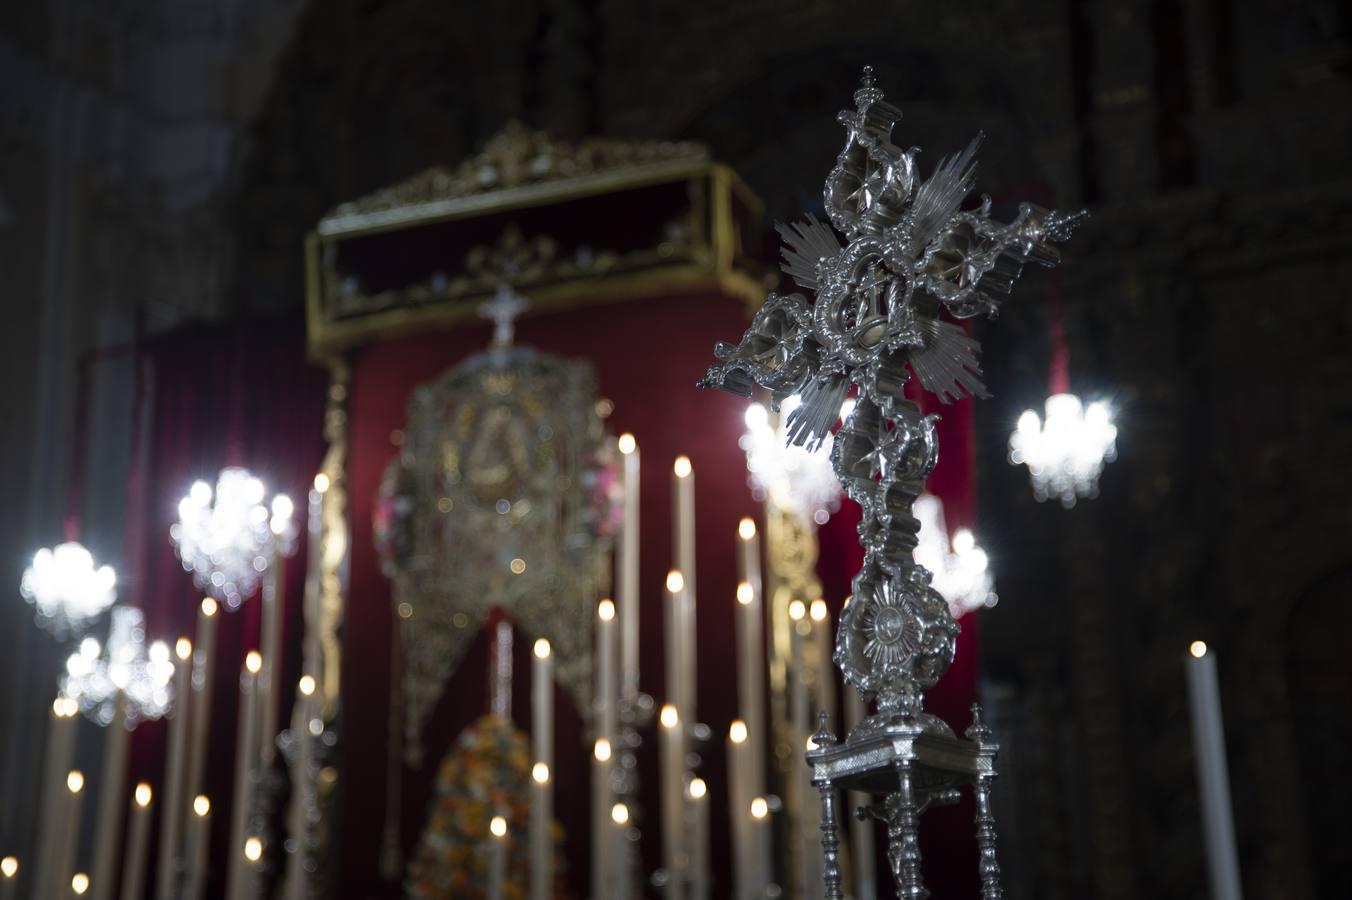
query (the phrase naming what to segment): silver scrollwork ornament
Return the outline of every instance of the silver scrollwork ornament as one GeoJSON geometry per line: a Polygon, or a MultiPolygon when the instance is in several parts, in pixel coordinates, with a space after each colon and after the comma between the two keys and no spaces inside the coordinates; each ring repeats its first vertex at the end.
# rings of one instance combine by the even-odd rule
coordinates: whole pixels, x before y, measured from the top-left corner
{"type": "Polygon", "coordinates": [[[913,560],[920,525],[911,508],[938,460],[933,416],[925,416],[903,393],[911,377],[945,403],[966,396],[987,396],[978,361],[979,346],[954,319],[994,315],[1029,260],[1050,267],[1061,260],[1054,243],[1067,239],[1083,213],[1064,214],[1025,203],[1009,224],[991,219],[989,197],[968,211],[960,209],[973,188],[980,134],[961,152],[942,160],[928,179],[919,179],[915,148],[901,150],[891,138],[902,112],[887,102],[867,68],[853,107],[838,114],[847,139],[826,181],[823,196],[828,224],[814,218],[777,228],[784,240],[783,270],[798,285],[816,295],[771,293],[738,344],[719,343],[714,364],[700,384],[748,396],[756,385],[769,390],[775,404],[796,393],[802,401],[787,417],[791,443],[817,447],[834,426],[842,402],[853,388],[859,400],[833,440],[832,461],[843,489],[863,507],[859,535],[867,555],[838,628],[834,659],[848,683],[878,704],[878,712],[861,725],[866,732],[898,718],[920,721],[928,731],[952,736],[946,723],[922,711],[923,692],[937,683],[952,661],[958,628],[942,596],[931,585],[931,573],[913,560]]]}

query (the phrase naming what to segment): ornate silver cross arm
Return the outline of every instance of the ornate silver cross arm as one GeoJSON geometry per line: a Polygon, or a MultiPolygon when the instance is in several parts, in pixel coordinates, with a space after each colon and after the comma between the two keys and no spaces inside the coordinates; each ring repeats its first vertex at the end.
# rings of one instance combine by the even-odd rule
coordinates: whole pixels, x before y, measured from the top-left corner
{"type": "Polygon", "coordinates": [[[934,421],[903,395],[911,376],[943,402],[986,394],[979,367],[979,346],[954,319],[995,314],[1029,260],[1049,267],[1061,261],[1055,244],[1067,239],[1084,213],[1065,214],[1024,203],[1012,223],[991,219],[989,197],[965,212],[962,206],[973,189],[979,136],[920,181],[913,148],[902,151],[891,138],[902,112],[886,101],[867,68],[851,108],[838,114],[847,139],[825,183],[823,198],[828,224],[815,218],[777,229],[784,240],[783,270],[797,285],[816,296],[771,293],[737,344],[720,343],[702,384],[748,396],[756,385],[769,390],[775,404],[794,394],[802,400],[787,417],[790,442],[813,447],[834,428],[843,401],[853,386],[858,400],[833,441],[832,465],[845,491],[864,510],[859,532],[866,556],[837,630],[834,658],[846,681],[879,707],[840,744],[831,743],[807,754],[825,804],[831,790],[856,785],[888,797],[874,812],[887,819],[899,888],[906,897],[924,897],[914,830],[923,806],[952,799],[946,788],[921,796],[912,787],[912,772],[926,773],[926,786],[972,783],[978,793],[984,898],[999,897],[993,823],[987,807],[996,749],[983,725],[960,741],[947,723],[923,711],[923,693],[948,670],[959,629],[926,569],[913,561],[919,524],[911,508],[938,460],[934,421]]]}
{"type": "Polygon", "coordinates": [[[825,183],[823,198],[829,224],[814,218],[778,229],[784,239],[783,271],[814,296],[771,293],[738,344],[720,343],[702,385],[748,395],[757,384],[770,391],[775,404],[796,393],[801,400],[787,420],[792,443],[818,445],[835,425],[841,405],[853,385],[859,401],[834,442],[833,464],[845,491],[865,508],[860,533],[867,557],[838,635],[836,657],[848,681],[889,711],[918,712],[921,692],[947,669],[957,628],[930,583],[930,574],[912,560],[918,523],[909,508],[938,460],[933,421],[903,396],[910,377],[945,402],[986,392],[980,377],[979,346],[954,319],[994,314],[1028,261],[1054,266],[1061,258],[1054,244],[1067,238],[1083,213],[1063,214],[1025,203],[1012,223],[993,221],[988,197],[966,212],[961,207],[973,188],[979,136],[962,151],[941,161],[928,179],[919,179],[915,148],[901,150],[891,138],[902,112],[885,100],[869,68],[850,108],[838,114],[847,139],[825,183]]]}

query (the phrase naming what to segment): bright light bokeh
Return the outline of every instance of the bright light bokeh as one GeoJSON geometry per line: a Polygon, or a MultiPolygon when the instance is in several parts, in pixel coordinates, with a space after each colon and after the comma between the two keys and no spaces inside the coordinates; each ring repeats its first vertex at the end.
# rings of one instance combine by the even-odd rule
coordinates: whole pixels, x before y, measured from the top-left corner
{"type": "Polygon", "coordinates": [[[111,612],[108,641],[104,645],[90,636],[82,640],[76,652],[68,657],[60,682],[61,696],[77,704],[87,718],[103,726],[109,725],[115,717],[119,692],[123,698],[127,728],[135,727],[141,721],[159,719],[169,711],[173,701],[171,685],[175,669],[169,645],[159,640],[146,645],[143,612],[132,607],[118,606],[111,612]]]}
{"type": "Polygon", "coordinates": [[[265,504],[266,490],[263,482],[244,469],[231,467],[221,470],[214,490],[204,481],[195,482],[178,507],[178,522],[171,526],[170,537],[185,569],[192,573],[196,585],[234,610],[258,590],[264,573],[276,555],[286,556],[294,552],[297,530],[293,500],[283,494],[274,495],[269,506],[265,504]]]}
{"type": "Polygon", "coordinates": [[[994,606],[998,600],[989,566],[987,554],[977,544],[974,536],[969,529],[959,529],[950,539],[946,526],[942,501],[930,494],[923,494],[914,502],[913,511],[920,523],[917,546],[914,552],[915,561],[932,573],[931,584],[947,601],[951,615],[956,619],[973,610],[986,606],[994,606]]]}
{"type": "Polygon", "coordinates": [[[91,552],[78,543],[70,542],[39,550],[21,576],[20,593],[35,608],[39,625],[60,639],[80,631],[111,606],[116,598],[116,573],[110,565],[96,566],[91,552]]]}
{"type": "Polygon", "coordinates": [[[1009,440],[1009,462],[1027,465],[1036,499],[1040,502],[1054,496],[1067,508],[1073,507],[1078,497],[1097,497],[1099,477],[1105,464],[1116,459],[1117,428],[1113,425],[1111,408],[1104,402],[1091,402],[1086,408],[1077,396],[1070,394],[1054,394],[1045,402],[1045,420],[1032,410],[1023,411],[1009,440]]]}
{"type": "MultiPolygon", "coordinates": [[[[756,500],[767,500],[777,507],[818,525],[824,524],[839,507],[841,492],[830,459],[832,442],[829,436],[813,451],[789,443],[785,427],[790,412],[800,404],[796,395],[782,401],[777,421],[762,403],[750,403],[744,415],[746,430],[738,442],[746,454],[750,485],[756,500]]],[[[846,417],[853,409],[853,401],[847,400],[842,412],[846,417]]]]}

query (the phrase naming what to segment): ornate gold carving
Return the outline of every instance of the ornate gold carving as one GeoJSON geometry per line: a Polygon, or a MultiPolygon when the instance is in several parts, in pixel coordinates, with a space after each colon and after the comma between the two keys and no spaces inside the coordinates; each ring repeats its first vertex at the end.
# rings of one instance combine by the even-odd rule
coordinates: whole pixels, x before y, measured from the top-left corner
{"type": "MultiPolygon", "coordinates": [[[[745,256],[742,239],[746,224],[760,218],[761,204],[729,168],[708,160],[703,148],[688,144],[589,140],[574,144],[555,143],[525,130],[512,153],[506,138],[454,170],[438,169],[333,210],[306,239],[308,332],[312,351],[329,352],[379,337],[390,337],[473,318],[477,299],[490,297],[500,282],[530,291],[533,311],[541,312],[615,300],[715,291],[743,300],[751,311],[763,301],[766,285],[745,256]],[[550,217],[545,208],[649,188],[660,189],[662,199],[620,246],[606,244],[603,213],[580,211],[580,217],[597,219],[598,235],[548,233],[550,217]],[[450,251],[445,259],[426,254],[390,282],[368,287],[361,279],[362,239],[384,233],[435,226],[448,229],[436,239],[450,251]],[[515,218],[490,241],[463,252],[466,243],[483,240],[483,228],[472,222],[461,231],[458,222],[508,212],[515,218]],[[471,175],[492,170],[493,177],[471,175]]],[[[646,209],[652,201],[645,195],[633,201],[646,209]]]]}
{"type": "MultiPolygon", "coordinates": [[[[525,291],[541,283],[569,281],[585,277],[602,277],[621,272],[632,271],[678,259],[698,257],[702,250],[690,240],[690,226],[680,217],[664,227],[664,239],[654,247],[620,253],[580,246],[570,253],[563,252],[558,242],[549,236],[524,237],[517,225],[508,225],[493,244],[473,246],[461,260],[461,274],[451,276],[440,270],[421,283],[368,295],[358,279],[343,275],[331,266],[324,269],[325,293],[331,300],[331,313],[340,319],[404,307],[424,307],[484,296],[506,281],[525,291]]],[[[473,306],[466,306],[463,312],[468,315],[473,306]]]]}
{"type": "Polygon", "coordinates": [[[526,636],[548,638],[553,645],[557,677],[584,715],[590,708],[592,606],[609,586],[609,525],[604,473],[609,446],[598,414],[595,375],[588,363],[557,359],[524,347],[497,347],[472,357],[413,392],[401,455],[387,468],[376,513],[376,539],[384,571],[392,579],[403,639],[404,756],[412,764],[421,760],[421,731],[466,648],[493,607],[502,608],[526,636]]]}
{"type": "Polygon", "coordinates": [[[320,674],[325,720],[331,720],[337,712],[340,694],[341,648],[340,630],[343,618],[350,540],[347,518],[346,467],[348,444],[348,428],[346,407],[350,370],[345,360],[334,360],[331,364],[331,381],[324,424],[324,433],[328,446],[320,471],[322,486],[320,567],[319,576],[319,612],[320,674]]]}
{"type": "Polygon", "coordinates": [[[419,220],[450,210],[466,199],[522,187],[575,180],[621,172],[630,173],[671,163],[687,164],[708,161],[708,151],[701,145],[690,142],[634,141],[588,138],[576,143],[552,140],[545,132],[531,130],[514,120],[485,144],[482,151],[454,168],[434,167],[397,184],[338,206],[320,222],[319,232],[326,233],[400,221],[419,220]]]}
{"type": "Polygon", "coordinates": [[[289,867],[293,878],[303,869],[313,873],[305,877],[305,897],[330,897],[326,862],[334,851],[335,836],[331,830],[337,799],[338,769],[330,763],[334,746],[332,741],[340,704],[341,648],[340,636],[347,585],[349,534],[347,521],[346,472],[348,433],[346,406],[350,370],[344,358],[326,359],[331,375],[322,433],[328,446],[309,496],[309,555],[302,609],[303,618],[302,671],[316,680],[319,717],[324,724],[324,741],[310,730],[307,716],[299,715],[292,723],[290,759],[292,778],[292,826],[298,859],[289,867]]]}

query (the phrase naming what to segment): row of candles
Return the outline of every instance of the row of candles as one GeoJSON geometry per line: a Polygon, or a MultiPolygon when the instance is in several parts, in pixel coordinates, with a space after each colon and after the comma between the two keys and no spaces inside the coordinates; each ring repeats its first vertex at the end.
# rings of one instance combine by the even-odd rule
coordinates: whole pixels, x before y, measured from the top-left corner
{"type": "MultiPolygon", "coordinates": [[[[673,465],[673,558],[677,567],[668,572],[664,608],[664,649],[668,698],[658,717],[659,785],[664,897],[670,900],[705,900],[714,894],[709,864],[710,815],[708,785],[690,769],[697,713],[695,685],[695,475],[689,459],[681,455],[673,465]]],[[[623,900],[634,890],[626,860],[630,809],[613,794],[611,767],[616,763],[618,704],[637,695],[638,496],[639,452],[632,435],[620,437],[625,514],[617,542],[617,603],[605,598],[596,607],[596,735],[592,760],[592,895],[623,900]]],[[[738,718],[731,723],[726,738],[729,808],[735,898],[763,898],[772,887],[771,800],[766,794],[765,635],[760,552],[755,521],[744,519],[738,525],[736,624],[738,718]]],[[[791,628],[787,708],[791,732],[805,749],[812,749],[815,712],[834,714],[835,681],[831,676],[832,620],[824,600],[793,599],[787,610],[791,628]]],[[[1225,784],[1225,754],[1219,726],[1219,693],[1214,675],[1214,656],[1197,642],[1189,648],[1189,684],[1199,765],[1208,814],[1205,824],[1213,869],[1224,882],[1233,868],[1220,857],[1234,858],[1228,796],[1218,797],[1225,784]]],[[[552,663],[548,641],[541,639],[534,645],[532,705],[533,789],[530,830],[531,900],[552,897],[553,848],[547,825],[552,815],[553,714],[552,663]]],[[[821,896],[820,825],[807,765],[785,786],[796,810],[793,832],[785,836],[793,844],[792,896],[813,899],[821,896]]],[[[873,896],[877,887],[873,823],[852,816],[850,829],[856,895],[873,896]]],[[[490,900],[502,900],[508,832],[506,820],[496,814],[491,822],[490,900]]],[[[846,690],[846,725],[851,728],[868,714],[856,691],[846,690]]],[[[851,808],[867,803],[863,795],[850,796],[851,808]]]]}
{"type": "MultiPolygon", "coordinates": [[[[69,681],[53,703],[44,752],[45,770],[31,897],[48,897],[88,893],[97,900],[145,897],[152,809],[157,799],[150,783],[138,783],[131,793],[129,814],[124,794],[130,731],[136,720],[128,716],[129,695],[124,681],[114,674],[113,715],[99,717],[105,727],[92,866],[88,872],[78,871],[77,856],[86,778],[72,767],[78,716],[83,701],[79,686],[69,681]],[[122,857],[120,885],[114,885],[119,853],[122,857]]],[[[220,604],[210,595],[201,601],[196,619],[196,646],[187,635],[179,638],[163,663],[171,672],[164,677],[169,717],[158,836],[158,863],[152,895],[159,900],[202,897],[208,873],[212,799],[203,793],[220,604]]],[[[263,609],[259,651],[249,651],[242,660],[230,832],[226,897],[235,900],[256,896],[257,866],[265,851],[261,837],[248,833],[257,774],[273,764],[281,696],[280,659],[284,608],[281,563],[289,541],[291,502],[283,495],[277,495],[263,526],[279,538],[266,559],[261,595],[263,609]]],[[[313,734],[319,724],[315,679],[307,673],[298,681],[295,708],[296,720],[313,734]]],[[[20,880],[17,858],[0,867],[0,897],[8,897],[20,880]]],[[[200,507],[209,501],[211,490],[199,482],[190,498],[200,507]]],[[[140,611],[113,608],[113,630],[121,613],[140,628],[140,611]]],[[[86,637],[80,656],[98,658],[98,643],[86,637]]],[[[319,477],[311,496],[311,519],[315,517],[315,498],[325,488],[319,477]]],[[[292,878],[293,897],[302,897],[302,878],[292,878]]],[[[229,474],[239,475],[243,470],[225,470],[217,493],[229,474]]]]}
{"type": "MultiPolygon", "coordinates": [[[[704,900],[711,895],[708,785],[690,769],[697,715],[695,683],[695,476],[691,461],[682,455],[672,465],[674,567],[667,576],[664,603],[667,700],[658,717],[662,855],[667,899],[704,900]]],[[[616,602],[605,599],[596,606],[596,736],[593,750],[592,877],[596,896],[625,898],[633,888],[628,860],[630,810],[613,791],[621,706],[638,698],[639,449],[632,434],[619,438],[624,512],[616,544],[616,602]]],[[[738,711],[726,737],[730,827],[736,898],[763,898],[772,883],[770,821],[773,800],[766,794],[766,752],[764,596],[757,530],[752,519],[738,523],[738,582],[735,590],[738,711]]],[[[169,731],[161,822],[156,898],[200,897],[205,885],[211,801],[201,793],[219,606],[210,596],[199,607],[196,648],[187,636],[176,641],[173,665],[174,709],[169,731]]],[[[76,854],[86,777],[71,767],[78,703],[60,695],[53,705],[46,752],[47,768],[33,896],[58,896],[68,882],[72,894],[112,898],[116,854],[121,846],[128,733],[120,701],[106,731],[93,869],[77,872],[76,854]]],[[[250,651],[243,662],[226,897],[232,900],[253,896],[262,841],[247,831],[256,772],[272,763],[278,719],[281,598],[279,561],[274,558],[263,593],[262,653],[250,651]]],[[[1207,814],[1206,826],[1214,878],[1232,882],[1233,850],[1213,654],[1192,646],[1189,684],[1207,814]]],[[[548,833],[553,811],[553,659],[548,639],[533,646],[530,900],[552,897],[553,847],[548,833]]],[[[796,742],[809,745],[814,711],[834,712],[834,682],[831,678],[831,618],[824,601],[794,599],[787,610],[791,626],[787,712],[796,742]]],[[[794,895],[811,898],[819,884],[819,834],[806,766],[785,788],[796,809],[794,895]]],[[[143,897],[153,794],[151,785],[141,782],[132,792],[120,896],[143,897]]],[[[490,898],[501,900],[509,829],[501,815],[490,821],[490,898]]],[[[874,885],[871,824],[854,821],[851,830],[859,891],[874,885]]],[[[314,732],[315,680],[306,674],[297,685],[296,722],[314,732]]],[[[18,879],[18,859],[0,859],[0,898],[11,896],[18,879]]],[[[847,691],[846,724],[852,726],[866,714],[854,691],[847,691]]],[[[289,888],[301,897],[300,877],[289,888]]]]}
{"type": "MultiPolygon", "coordinates": [[[[703,900],[711,896],[709,787],[691,768],[698,717],[696,690],[695,475],[690,459],[680,455],[672,465],[674,567],[666,576],[664,604],[664,650],[668,698],[658,714],[659,787],[664,896],[673,900],[703,900]]],[[[638,577],[640,453],[632,434],[619,437],[624,514],[616,542],[616,600],[604,599],[597,604],[595,623],[595,735],[592,757],[592,880],[595,896],[625,900],[634,889],[628,862],[630,810],[613,789],[618,754],[620,706],[638,697],[638,577]]],[[[742,717],[730,723],[725,743],[729,784],[729,819],[738,897],[764,897],[772,882],[770,819],[772,801],[766,793],[765,635],[760,553],[755,522],[744,518],[737,527],[739,580],[735,590],[738,708],[742,717]]],[[[532,662],[532,799],[528,832],[531,900],[552,897],[553,849],[548,826],[553,810],[553,661],[548,640],[535,641],[532,662]]],[[[809,735],[806,656],[815,652],[814,671],[829,670],[830,625],[825,603],[819,600],[808,606],[798,601],[789,613],[802,633],[813,637],[793,644],[794,707],[802,711],[794,725],[809,735]]],[[[489,899],[503,897],[509,824],[496,810],[489,823],[489,899]]]]}
{"type": "MultiPolygon", "coordinates": [[[[46,762],[33,897],[59,896],[67,882],[75,895],[90,893],[93,898],[142,898],[145,892],[154,790],[149,783],[139,782],[130,795],[129,832],[123,845],[124,780],[130,734],[119,712],[105,730],[92,870],[79,872],[76,859],[86,783],[84,773],[72,768],[79,702],[60,695],[53,703],[44,756],[46,762]],[[113,890],[119,847],[123,852],[120,892],[113,890]]],[[[173,680],[176,701],[169,725],[158,846],[159,865],[153,895],[160,900],[201,897],[206,883],[212,802],[202,791],[210,711],[213,653],[219,605],[208,596],[199,608],[196,648],[186,636],[176,642],[173,680]]],[[[251,882],[264,849],[260,837],[246,833],[258,768],[270,764],[276,717],[268,708],[279,669],[268,667],[262,654],[251,650],[245,657],[240,676],[239,741],[235,761],[227,898],[246,898],[256,893],[251,882]]],[[[297,703],[303,720],[317,685],[308,674],[297,683],[297,703]]],[[[18,862],[14,860],[0,885],[0,890],[17,882],[18,862]]]]}
{"type": "MultiPolygon", "coordinates": [[[[668,573],[664,606],[668,699],[658,713],[658,784],[665,897],[674,900],[702,900],[713,892],[710,871],[710,795],[707,784],[690,769],[698,714],[695,684],[695,473],[689,457],[677,457],[672,467],[674,568],[668,573]]],[[[595,896],[626,898],[631,890],[627,849],[630,809],[614,792],[612,766],[618,763],[619,705],[633,701],[638,694],[638,500],[639,450],[632,434],[620,437],[624,513],[617,540],[617,601],[603,600],[595,607],[596,739],[592,751],[592,880],[595,896]]],[[[762,897],[771,883],[771,800],[765,794],[765,784],[764,607],[756,523],[747,518],[738,523],[737,658],[738,719],[730,724],[726,740],[730,824],[739,897],[762,897]]],[[[552,896],[553,850],[548,824],[553,812],[553,658],[547,638],[534,644],[531,678],[531,801],[529,845],[531,900],[552,896]]],[[[502,815],[494,815],[489,825],[489,900],[501,900],[510,828],[502,815]]],[[[829,619],[824,602],[790,610],[795,619],[810,619],[819,658],[829,658],[829,619]]],[[[798,677],[795,683],[806,736],[806,679],[798,677]]],[[[795,672],[802,673],[805,645],[795,645],[795,672]]]]}

